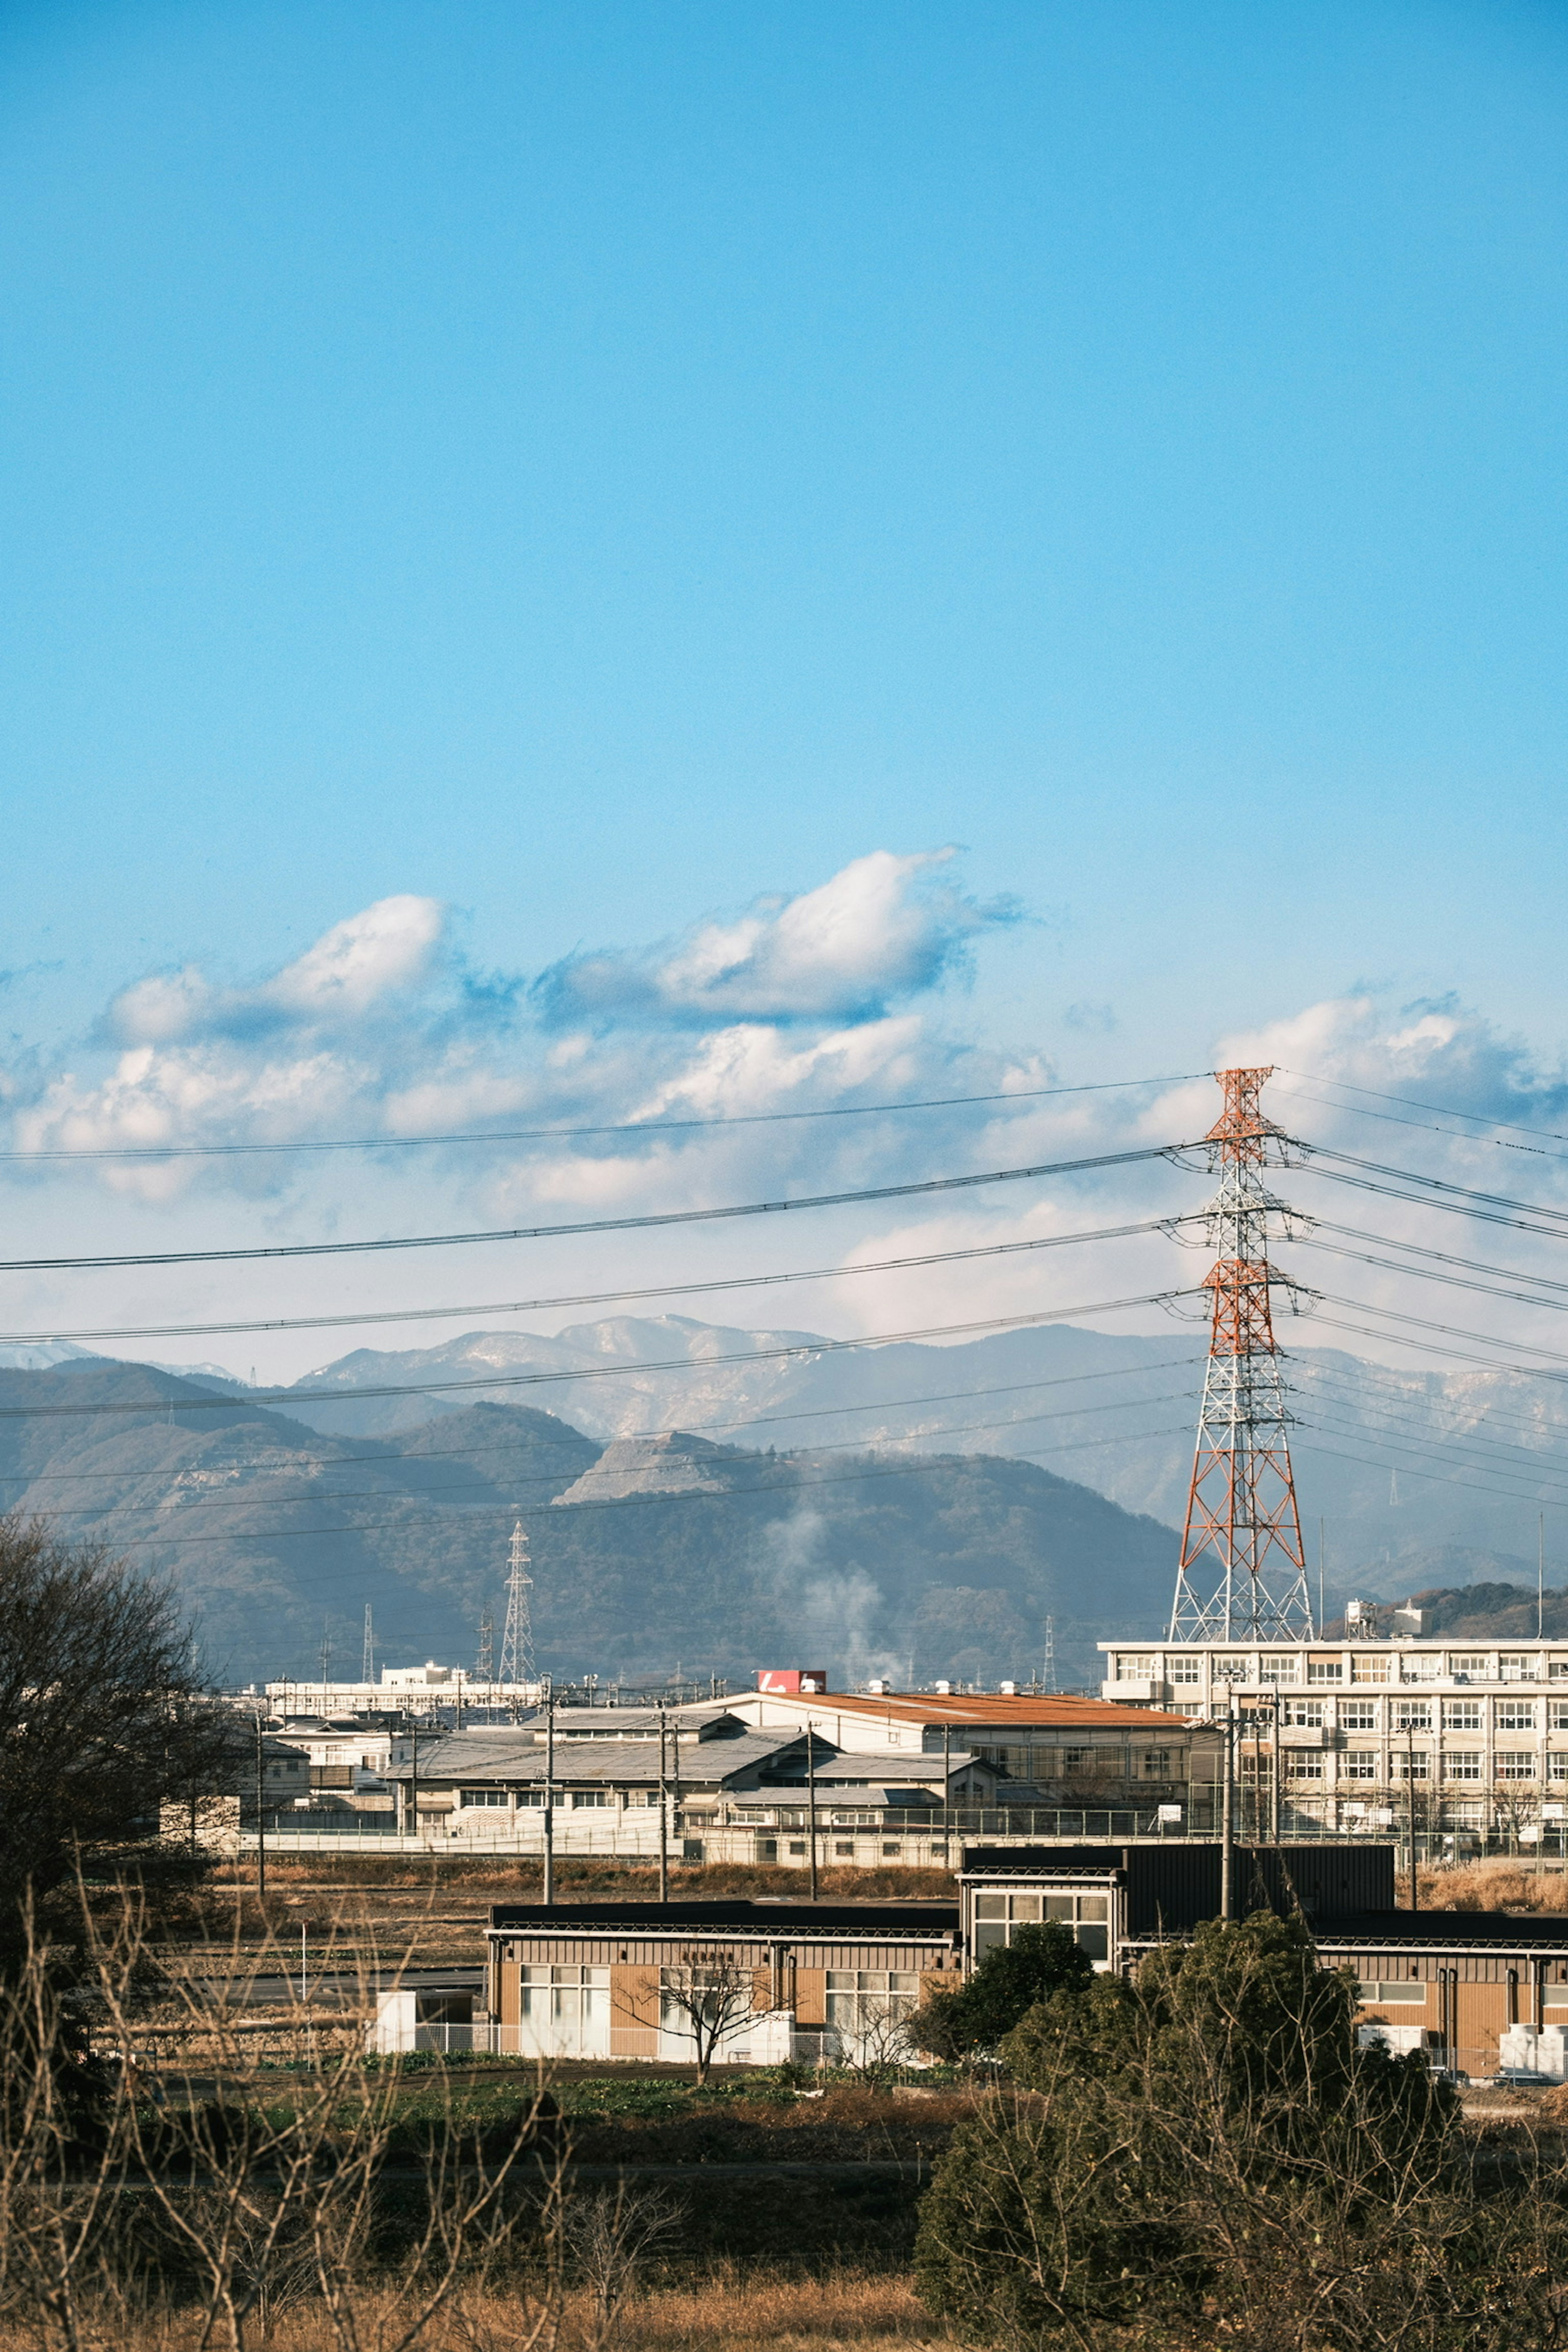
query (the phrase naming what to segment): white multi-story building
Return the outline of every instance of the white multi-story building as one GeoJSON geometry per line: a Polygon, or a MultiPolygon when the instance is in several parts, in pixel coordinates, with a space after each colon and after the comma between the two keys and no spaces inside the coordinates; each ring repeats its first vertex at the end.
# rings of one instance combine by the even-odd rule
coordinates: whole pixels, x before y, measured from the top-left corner
{"type": "Polygon", "coordinates": [[[1105,1698],[1212,1721],[1238,1715],[1238,1778],[1259,1792],[1272,1781],[1276,1754],[1288,1826],[1348,1832],[1414,1827],[1421,1843],[1436,1847],[1483,1839],[1559,1847],[1568,1821],[1568,1640],[1500,1643],[1416,1636],[1258,1644],[1106,1643],[1105,1698]]]}

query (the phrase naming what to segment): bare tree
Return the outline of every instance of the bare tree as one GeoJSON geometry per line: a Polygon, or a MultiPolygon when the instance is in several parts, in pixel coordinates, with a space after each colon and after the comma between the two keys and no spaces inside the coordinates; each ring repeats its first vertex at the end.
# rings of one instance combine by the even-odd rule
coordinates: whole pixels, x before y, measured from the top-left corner
{"type": "Polygon", "coordinates": [[[1489,1791],[1491,1820],[1508,1840],[1510,1853],[1519,1850],[1521,1830],[1538,1823],[1541,1812],[1541,1790],[1533,1780],[1498,1780],[1489,1791]]]}
{"type": "Polygon", "coordinates": [[[633,2188],[622,2178],[614,2189],[566,2200],[563,2208],[562,2237],[568,2265],[593,2295],[593,2315],[584,2339],[589,2352],[602,2352],[615,2338],[623,2306],[635,2290],[647,2256],[677,2232],[685,2210],[679,2200],[663,2190],[633,2188]]]}
{"type": "MultiPolygon", "coordinates": [[[[303,2010],[295,2014],[295,2067],[258,2099],[247,2030],[258,1978],[279,1970],[278,1949],[230,1953],[227,2000],[214,2000],[205,1981],[149,1966],[145,1907],[132,1890],[114,1905],[83,1903],[82,1968],[65,1991],[43,1938],[26,1933],[20,1963],[0,1983],[0,2332],[50,2352],[75,2352],[126,2336],[120,2320],[140,2299],[158,2304],[172,2273],[195,2288],[191,2352],[241,2352],[291,2306],[310,2305],[310,2337],[342,2352],[411,2352],[447,2314],[478,2344],[464,2315],[481,2303],[524,2232],[534,2243],[521,2312],[511,2292],[504,2338],[510,2352],[552,2347],[560,2318],[561,2146],[531,2129],[528,2111],[506,2146],[482,2145],[454,2103],[443,2072],[422,2086],[420,2136],[405,2231],[395,2257],[366,2255],[376,2203],[397,2160],[401,2070],[365,2064],[363,2018],[370,2010],[371,1960],[349,2026],[330,2038],[303,2010]],[[54,2049],[72,2011],[87,2050],[84,2091],[54,2049]],[[540,2155],[526,2195],[514,2193],[521,2167],[540,2155]]],[[[542,2114],[542,2078],[531,2118],[542,2114]]]]}
{"type": "Polygon", "coordinates": [[[917,2057],[917,2049],[911,2032],[912,2004],[886,1996],[860,1995],[854,2027],[838,2029],[841,2063],[869,2085],[884,2085],[903,2067],[917,2057]]]}
{"type": "Polygon", "coordinates": [[[659,1969],[659,2010],[661,2028],[691,2041],[699,2084],[706,2082],[719,2048],[753,2014],[755,2007],[755,1971],[722,1948],[690,1953],[679,1963],[659,1969]]]}
{"type": "Polygon", "coordinates": [[[13,1514],[0,1521],[0,1969],[27,1943],[18,1906],[26,1889],[39,1904],[64,1889],[68,1900],[57,1927],[67,1927],[75,1907],[68,1898],[79,1871],[135,1876],[151,1889],[163,1878],[189,1876],[190,1856],[159,1842],[162,1806],[197,1803],[233,1780],[239,1749],[235,1724],[205,1696],[193,1666],[189,1629],[168,1589],[140,1576],[101,1546],[68,1546],[39,1521],[13,1514]]]}

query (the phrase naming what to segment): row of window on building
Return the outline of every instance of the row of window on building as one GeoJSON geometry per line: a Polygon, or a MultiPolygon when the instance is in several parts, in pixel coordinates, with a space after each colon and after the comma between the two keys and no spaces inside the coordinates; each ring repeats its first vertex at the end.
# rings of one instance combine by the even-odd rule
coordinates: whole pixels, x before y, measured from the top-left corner
{"type": "MultiPolygon", "coordinates": [[[[608,1967],[569,1965],[525,1966],[520,1971],[520,2017],[531,2037],[554,2043],[590,2039],[594,2030],[609,2024],[612,1974],[608,1967]]],[[[882,1969],[827,1970],[825,2009],[828,2026],[847,2034],[860,2034],[874,2017],[894,2019],[911,2013],[920,1998],[920,1977],[915,1973],[882,1969]]],[[[692,2005],[703,1997],[700,1969],[659,1968],[660,2030],[689,2037],[692,2005]]],[[[722,1975],[716,1978],[713,1999],[721,2020],[726,1987],[722,1975]]]]}
{"type": "Polygon", "coordinates": [[[1196,1646],[1167,1653],[1117,1653],[1116,1677],[1125,1681],[1160,1680],[1175,1688],[1202,1685],[1205,1661],[1213,1681],[1320,1685],[1410,1684],[1447,1680],[1514,1683],[1568,1682],[1568,1653],[1472,1651],[1423,1652],[1371,1648],[1315,1656],[1297,1652],[1268,1655],[1215,1654],[1196,1646]]]}
{"type": "MultiPolygon", "coordinates": [[[[1489,1757],[1481,1749],[1444,1749],[1440,1754],[1394,1748],[1385,1755],[1379,1749],[1349,1750],[1334,1755],[1320,1750],[1285,1750],[1280,1763],[1286,1781],[1322,1781],[1334,1766],[1333,1777],[1342,1782],[1439,1779],[1453,1783],[1479,1783],[1484,1780],[1568,1783],[1568,1751],[1495,1749],[1489,1757]]],[[[1243,1756],[1243,1777],[1254,1772],[1267,1773],[1269,1760],[1266,1753],[1260,1758],[1243,1756]]]]}
{"type": "MultiPolygon", "coordinates": [[[[1394,1734],[1413,1730],[1505,1731],[1535,1731],[1542,1727],[1542,1713],[1548,1728],[1568,1730],[1568,1698],[1539,1700],[1529,1696],[1416,1698],[1334,1698],[1284,1695],[1279,1701],[1280,1722],[1286,1727],[1368,1732],[1384,1726],[1394,1734]]],[[[1258,1712],[1243,1704],[1240,1710],[1244,1725],[1258,1719],[1258,1712]]]]}

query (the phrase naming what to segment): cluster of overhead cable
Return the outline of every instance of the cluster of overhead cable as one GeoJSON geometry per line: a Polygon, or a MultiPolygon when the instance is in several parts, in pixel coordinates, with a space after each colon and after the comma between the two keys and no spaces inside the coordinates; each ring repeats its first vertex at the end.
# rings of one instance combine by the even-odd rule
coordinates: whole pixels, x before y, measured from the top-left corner
{"type": "MultiPolygon", "coordinates": [[[[1089,1177],[1162,1160],[1192,1171],[1208,1158],[1211,1138],[1140,1145],[1135,1149],[930,1176],[908,1182],[532,1225],[164,1251],[17,1256],[0,1262],[0,1273],[90,1276],[119,1268],[157,1269],[515,1244],[806,1215],[816,1212],[978,1193],[1064,1178],[1089,1177]]],[[[1162,1233],[1192,1240],[1212,1226],[1214,1211],[1195,1209],[1024,1239],[827,1265],[786,1268],[684,1282],[657,1281],[614,1290],[580,1290],[446,1304],[375,1305],[366,1311],[225,1320],[117,1323],[83,1318],[58,1328],[0,1332],[8,1344],[68,1341],[79,1344],[294,1330],[367,1328],[747,1293],[777,1286],[847,1281],[994,1260],[1034,1261],[1041,1253],[1140,1239],[1162,1233]]],[[[1140,1087],[1152,1094],[1205,1074],[1192,1073],[1097,1087],[928,1097],[910,1101],[611,1126],[488,1130],[458,1134],[327,1139],[291,1143],[180,1144],[2,1154],[15,1164],[204,1160],[283,1154],[402,1153],[433,1147],[479,1149],[565,1139],[680,1135],[725,1128],[793,1125],[808,1120],[882,1119],[934,1110],[1016,1108],[1066,1095],[1140,1087]]],[[[377,1385],[352,1391],[356,1399],[562,1391],[575,1382],[655,1374],[672,1380],[708,1374],[715,1365],[741,1365],[872,1349],[907,1341],[942,1342],[1058,1322],[1079,1322],[1153,1307],[1192,1315],[1214,1304],[1213,1279],[1177,1285],[963,1322],[917,1323],[852,1338],[736,1349],[694,1364],[685,1356],[662,1363],[616,1363],[377,1385]]],[[[1568,1278],[1559,1279],[1356,1224],[1294,1213],[1289,1234],[1292,1244],[1344,1264],[1529,1309],[1568,1310],[1568,1278]]],[[[1568,1240],[1568,1210],[1365,1157],[1275,1129],[1299,1176],[1377,1199],[1550,1240],[1568,1240]]],[[[1568,1380],[1568,1348],[1560,1349],[1357,1297],[1295,1284],[1291,1303],[1316,1323],[1447,1363],[1482,1364],[1552,1381],[1568,1380]]],[[[1404,1388],[1388,1394],[1376,1426],[1377,1443],[1412,1472],[1499,1493],[1538,1492],[1542,1477],[1556,1490],[1557,1478],[1545,1448],[1443,1427],[1431,1398],[1404,1388]]],[[[1568,1159],[1568,1136],[1281,1071],[1278,1091],[1300,1103],[1548,1160],[1568,1159]]],[[[5,1418],[168,1414],[184,1423],[298,1403],[298,1390],[208,1391],[189,1384],[142,1405],[89,1398],[0,1407],[5,1418]]],[[[1024,1421],[1040,1423],[1190,1403],[1194,1390],[1171,1387],[1090,1405],[1054,1402],[1037,1413],[1020,1414],[1014,1401],[993,1417],[921,1422],[918,1443],[1016,1431],[1024,1421]]],[[[1341,1374],[1308,1366],[1312,1412],[1292,1409],[1291,1421],[1321,1433],[1324,1452],[1373,1443],[1365,1421],[1350,1418],[1341,1374]]],[[[900,1400],[910,1408],[1016,1397],[1024,1388],[1065,1389],[1131,1374],[1096,1373],[1042,1382],[996,1384],[900,1400]]],[[[325,1444],[316,1455],[290,1453],[289,1470],[395,1462],[399,1449],[391,1444],[368,1455],[325,1444]]],[[[831,1483],[837,1474],[817,1457],[861,1449],[853,1441],[810,1447],[810,1471],[792,1466],[787,1483],[831,1483]]],[[[1173,1435],[1184,1423],[1075,1437],[1071,1449],[1173,1435]]],[[[386,1488],[369,1485],[325,1489],[313,1478],[308,1497],[313,1504],[371,1501],[386,1488]]],[[[708,1424],[731,1438],[792,1418],[773,1413],[708,1424]]],[[[892,1459],[842,1473],[854,1480],[909,1474],[914,1465],[892,1459]]],[[[244,1530],[247,1538],[276,1534],[342,1534],[347,1525],[244,1530]]],[[[648,1496],[595,1499],[589,1492],[574,1507],[637,1507],[648,1496]]],[[[72,1488],[115,1474],[97,1471],[47,1474],[72,1488]]],[[[1202,1360],[1195,1354],[1167,1359],[1170,1369],[1190,1373],[1202,1360]]],[[[1375,1399],[1379,1373],[1369,1369],[1365,1385],[1375,1399]]],[[[1521,1437],[1541,1430],[1535,1421],[1519,1424],[1521,1437]]],[[[1068,1447],[1032,1448],[1040,1457],[1068,1447]]],[[[475,1448],[453,1449],[469,1464],[475,1448]]],[[[451,1481],[453,1494],[475,1482],[451,1481]]]]}

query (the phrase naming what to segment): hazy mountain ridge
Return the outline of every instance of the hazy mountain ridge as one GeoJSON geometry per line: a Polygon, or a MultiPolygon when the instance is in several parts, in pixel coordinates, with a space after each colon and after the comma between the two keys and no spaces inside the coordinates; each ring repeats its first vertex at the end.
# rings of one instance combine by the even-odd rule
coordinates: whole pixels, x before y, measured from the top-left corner
{"type": "Polygon", "coordinates": [[[1095,1637],[1132,1632],[1167,1605],[1173,1531],[1033,1465],[992,1456],[757,1450],[681,1434],[605,1448],[563,1421],[523,1404],[480,1402],[388,1440],[324,1436],[278,1411],[143,1367],[79,1361],[52,1370],[0,1372],[0,1473],[10,1503],[55,1514],[68,1535],[98,1538],[172,1579],[197,1612],[209,1659],[229,1679],[316,1674],[325,1619],[338,1674],[359,1673],[363,1605],[372,1603],[379,1654],[402,1662],[431,1654],[472,1665],[480,1610],[502,1611],[507,1545],[515,1515],[525,1517],[532,1552],[539,1660],[557,1673],[649,1677],[680,1665],[745,1680],[763,1663],[829,1663],[837,1673],[998,1679],[1038,1667],[1047,1615],[1069,1680],[1096,1679],[1095,1637]]]}
{"type": "MultiPolygon", "coordinates": [[[[1184,1510],[1207,1338],[1202,1326],[1174,1325],[1168,1334],[1116,1336],[1056,1325],[1002,1333],[947,1348],[910,1342],[749,1361],[720,1361],[782,1345],[810,1349],[815,1334],[710,1325],[677,1315],[573,1325],[552,1338],[505,1331],[468,1333],[429,1350],[356,1351],[290,1391],[289,1410],[322,1429],[385,1428],[461,1409],[474,1393],[356,1400],[357,1388],[542,1372],[544,1385],[495,1388],[491,1395],[549,1408],[603,1443],[675,1426],[741,1444],[895,1445],[1036,1459],[1131,1510],[1179,1525],[1184,1510]],[[616,1365],[613,1375],[548,1381],[549,1373],[596,1372],[616,1365]]],[[[1476,1582],[1533,1554],[1535,1511],[1552,1501],[1553,1454],[1568,1454],[1568,1419],[1559,1386],[1510,1371],[1403,1372],[1336,1350],[1300,1348],[1287,1326],[1297,1483],[1310,1562],[1315,1570],[1321,1519],[1329,1592],[1403,1593],[1412,1581],[1476,1582]]]]}

